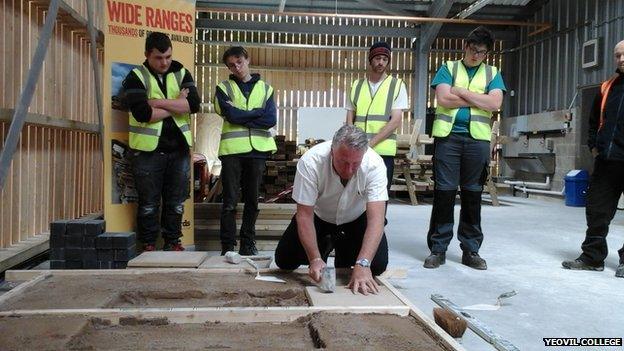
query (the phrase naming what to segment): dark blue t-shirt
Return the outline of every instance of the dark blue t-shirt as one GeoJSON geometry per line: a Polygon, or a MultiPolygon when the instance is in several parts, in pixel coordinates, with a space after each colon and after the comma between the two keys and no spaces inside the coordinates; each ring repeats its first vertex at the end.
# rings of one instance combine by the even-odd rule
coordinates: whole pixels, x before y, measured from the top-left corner
{"type": "MultiPolygon", "coordinates": [[[[461,107],[456,116],[452,131],[454,133],[469,133],[470,109],[469,107],[461,107]]],[[[453,82],[452,76],[445,63],[437,72],[431,84],[431,88],[435,89],[440,84],[444,83],[452,86],[453,82]]],[[[507,92],[500,72],[497,73],[490,83],[486,88],[486,94],[490,91],[496,89],[500,89],[504,92],[507,92]]],[[[473,78],[480,66],[468,67],[464,65],[468,74],[470,80],[473,78]]]]}

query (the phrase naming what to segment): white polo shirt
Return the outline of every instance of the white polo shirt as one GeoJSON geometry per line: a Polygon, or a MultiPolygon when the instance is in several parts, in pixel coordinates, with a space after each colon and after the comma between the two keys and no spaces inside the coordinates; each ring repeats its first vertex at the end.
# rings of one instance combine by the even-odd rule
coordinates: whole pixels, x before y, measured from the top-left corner
{"type": "Polygon", "coordinates": [[[386,168],[382,159],[370,146],[365,153],[360,168],[344,187],[339,176],[335,171],[332,165],[331,148],[331,141],[327,141],[313,147],[302,156],[297,165],[297,170],[294,182],[292,197],[299,205],[314,206],[314,212],[318,217],[327,222],[339,225],[353,221],[365,212],[367,203],[375,201],[388,201],[386,168]]]}

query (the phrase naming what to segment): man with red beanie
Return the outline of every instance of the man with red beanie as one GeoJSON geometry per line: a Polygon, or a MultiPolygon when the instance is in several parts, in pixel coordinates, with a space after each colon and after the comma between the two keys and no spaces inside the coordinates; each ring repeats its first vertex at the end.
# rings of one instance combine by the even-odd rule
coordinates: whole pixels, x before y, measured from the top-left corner
{"type": "Polygon", "coordinates": [[[347,115],[346,124],[353,124],[365,131],[369,140],[369,145],[383,158],[387,171],[387,189],[389,190],[391,185],[394,167],[394,158],[396,154],[396,130],[402,122],[402,111],[408,109],[408,100],[406,88],[402,80],[386,73],[391,57],[391,48],[386,42],[378,42],[371,46],[368,57],[369,65],[367,77],[354,81],[351,86],[349,98],[346,103],[347,115]]]}

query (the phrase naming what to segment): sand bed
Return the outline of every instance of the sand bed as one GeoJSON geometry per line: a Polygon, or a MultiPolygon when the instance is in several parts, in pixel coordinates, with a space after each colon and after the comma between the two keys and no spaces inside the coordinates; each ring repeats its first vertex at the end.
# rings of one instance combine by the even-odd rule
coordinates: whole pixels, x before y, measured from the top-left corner
{"type": "Polygon", "coordinates": [[[446,350],[434,338],[425,333],[420,325],[411,317],[368,314],[363,315],[317,313],[290,323],[233,323],[169,324],[166,319],[144,320],[129,318],[120,321],[120,325],[111,325],[107,320],[67,317],[60,318],[42,317],[0,318],[0,345],[7,350],[27,349],[40,350],[60,349],[79,350],[135,350],[139,349],[160,350],[182,349],[187,350],[259,350],[314,349],[322,348],[346,350],[446,350]]]}
{"type": "Polygon", "coordinates": [[[74,276],[54,275],[30,287],[18,296],[14,296],[0,305],[0,311],[29,309],[30,310],[54,308],[58,309],[81,308],[170,307],[234,307],[295,306],[309,306],[304,289],[306,285],[312,285],[305,276],[295,275],[284,275],[279,277],[286,280],[286,284],[266,282],[255,280],[254,275],[248,274],[196,273],[161,273],[141,275],[124,274],[108,275],[78,275],[74,276]]]}

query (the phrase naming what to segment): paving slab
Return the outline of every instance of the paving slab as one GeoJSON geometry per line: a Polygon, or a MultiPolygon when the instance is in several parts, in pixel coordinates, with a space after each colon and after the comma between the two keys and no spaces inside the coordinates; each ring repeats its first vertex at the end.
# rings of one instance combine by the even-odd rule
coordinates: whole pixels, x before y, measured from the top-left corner
{"type": "Polygon", "coordinates": [[[185,251],[181,252],[169,251],[153,251],[149,252],[144,252],[128,262],[128,267],[164,267],[187,268],[198,268],[208,256],[206,252],[189,252],[185,251]]]}

